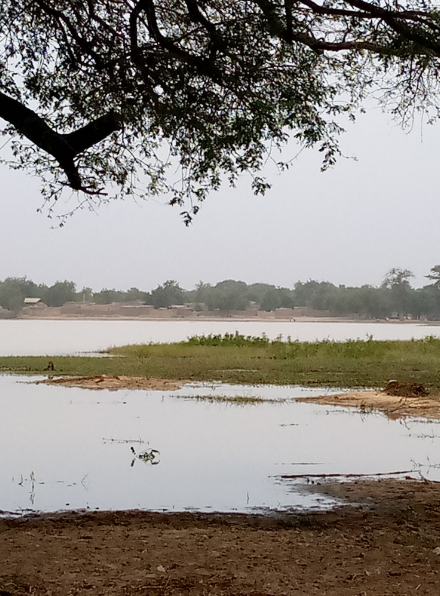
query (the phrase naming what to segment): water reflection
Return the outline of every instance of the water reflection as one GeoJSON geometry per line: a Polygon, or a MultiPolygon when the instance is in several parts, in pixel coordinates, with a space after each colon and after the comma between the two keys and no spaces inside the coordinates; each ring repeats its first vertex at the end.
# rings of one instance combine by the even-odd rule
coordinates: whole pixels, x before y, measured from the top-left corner
{"type": "Polygon", "coordinates": [[[296,387],[188,386],[170,393],[155,391],[89,391],[80,389],[28,384],[15,377],[0,377],[0,446],[2,457],[0,472],[0,508],[7,511],[78,509],[82,508],[123,509],[249,511],[258,508],[322,507],[331,505],[333,501],[289,487],[279,476],[298,474],[370,474],[415,468],[429,478],[440,479],[437,424],[414,420],[402,424],[376,414],[362,416],[353,411],[294,402],[295,397],[323,393],[322,389],[304,389],[296,387]],[[190,400],[189,395],[208,396],[251,396],[262,399],[277,399],[278,403],[260,401],[250,405],[235,406],[233,402],[190,400]]]}

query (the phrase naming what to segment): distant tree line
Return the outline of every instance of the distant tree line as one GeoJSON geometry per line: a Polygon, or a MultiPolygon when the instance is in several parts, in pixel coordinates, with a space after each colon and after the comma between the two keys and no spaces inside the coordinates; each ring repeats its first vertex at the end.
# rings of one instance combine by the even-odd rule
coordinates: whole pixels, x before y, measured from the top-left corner
{"type": "Polygon", "coordinates": [[[25,277],[23,278],[8,278],[0,282],[0,305],[5,309],[16,312],[22,308],[24,303],[24,298],[41,298],[43,302],[49,306],[60,306],[69,301],[77,299],[76,288],[75,284],[69,281],[57,282],[51,286],[43,284],[37,284],[25,277]]]}
{"type": "Polygon", "coordinates": [[[152,291],[147,298],[147,302],[157,307],[165,307],[174,304],[193,303],[195,310],[218,310],[224,313],[246,310],[249,306],[254,305],[262,310],[273,311],[279,308],[307,307],[316,310],[326,310],[336,316],[356,316],[367,318],[411,317],[416,318],[423,316],[433,319],[440,318],[440,264],[430,269],[430,274],[426,276],[430,283],[421,288],[413,288],[410,283],[413,273],[407,269],[392,268],[386,275],[380,286],[365,285],[360,287],[350,287],[312,280],[305,282],[298,281],[292,289],[263,283],[247,284],[241,281],[226,280],[213,285],[201,282],[191,291],[185,291],[174,281],[169,281],[152,291]]]}
{"type": "Polygon", "coordinates": [[[238,311],[243,311],[252,307],[272,312],[279,308],[307,307],[316,310],[325,310],[336,316],[355,316],[366,318],[412,317],[416,319],[425,316],[431,319],[440,319],[440,265],[435,265],[426,277],[431,282],[420,288],[412,288],[410,281],[414,276],[410,270],[394,268],[388,272],[380,286],[364,285],[360,287],[337,286],[327,281],[322,282],[311,280],[304,282],[298,281],[291,289],[263,283],[246,284],[242,281],[226,280],[213,285],[201,282],[191,291],[184,290],[175,280],[168,280],[149,292],[134,288],[124,291],[106,288],[96,293],[90,288],[77,289],[75,283],[70,281],[58,281],[51,286],[36,283],[26,278],[8,278],[0,282],[0,306],[16,313],[22,308],[26,297],[41,298],[44,303],[53,307],[61,306],[70,301],[104,304],[119,302],[137,301],[160,308],[191,303],[195,311],[219,311],[226,314],[238,311]]]}

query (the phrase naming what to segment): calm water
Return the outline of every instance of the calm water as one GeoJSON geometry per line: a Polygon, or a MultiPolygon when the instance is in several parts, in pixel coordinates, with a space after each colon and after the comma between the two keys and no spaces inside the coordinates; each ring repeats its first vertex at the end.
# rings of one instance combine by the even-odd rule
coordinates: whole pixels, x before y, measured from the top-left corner
{"type": "Polygon", "coordinates": [[[252,511],[256,508],[276,508],[330,506],[332,501],[302,492],[299,486],[279,479],[281,474],[316,473],[377,473],[418,468],[432,478],[440,478],[439,424],[413,421],[402,424],[379,415],[364,416],[337,408],[290,402],[241,406],[182,398],[197,395],[254,396],[285,399],[323,393],[322,389],[302,389],[297,387],[187,386],[175,392],[145,391],[93,391],[31,384],[28,379],[3,376],[0,380],[0,510],[18,512],[29,509],[47,511],[78,508],[180,510],[252,511]],[[147,449],[158,449],[154,466],[136,457],[147,449]]]}
{"type": "Polygon", "coordinates": [[[440,335],[440,326],[395,323],[285,322],[258,321],[254,322],[226,321],[49,321],[27,320],[0,320],[0,356],[15,355],[47,355],[74,354],[82,352],[94,352],[118,345],[138,343],[183,341],[192,335],[233,333],[237,331],[245,335],[260,336],[264,333],[272,339],[282,334],[284,338],[290,336],[293,340],[310,341],[329,339],[340,341],[359,338],[365,339],[370,335],[379,340],[394,339],[402,340],[413,338],[417,339],[432,335],[440,335]]]}

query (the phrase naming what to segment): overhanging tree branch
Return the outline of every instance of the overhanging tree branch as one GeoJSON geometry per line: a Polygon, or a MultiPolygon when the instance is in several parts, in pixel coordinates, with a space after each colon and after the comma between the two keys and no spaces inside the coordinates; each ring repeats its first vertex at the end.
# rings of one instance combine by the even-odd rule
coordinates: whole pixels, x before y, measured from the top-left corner
{"type": "MultiPolygon", "coordinates": [[[[390,10],[363,0],[346,0],[347,5],[360,9],[356,11],[320,5],[310,0],[298,0],[299,4],[308,7],[312,14],[323,15],[331,17],[342,16],[353,20],[352,22],[367,20],[382,21],[407,42],[412,42],[420,47],[414,53],[423,53],[423,51],[440,56],[440,44],[438,40],[440,33],[440,27],[430,19],[430,15],[421,11],[390,10]],[[429,32],[424,30],[424,25],[433,31],[429,32]]],[[[291,11],[288,2],[285,3],[286,22],[281,18],[274,3],[270,0],[251,0],[258,6],[265,17],[272,34],[289,43],[298,42],[317,50],[332,52],[351,50],[357,51],[364,50],[383,55],[399,55],[399,51],[392,44],[378,43],[364,39],[348,41],[329,41],[301,31],[295,31],[292,25],[291,11]]],[[[357,30],[353,27],[352,34],[357,30]]],[[[346,33],[350,33],[349,26],[346,33]]]]}
{"type": "Polygon", "coordinates": [[[430,117],[440,115],[440,11],[430,0],[255,0],[84,0],[27,0],[23,3],[6,0],[0,1],[0,114],[27,142],[17,143],[18,166],[41,176],[46,184],[45,198],[53,202],[66,184],[77,190],[98,194],[97,188],[112,187],[117,196],[138,193],[142,196],[168,194],[170,203],[182,205],[190,201],[189,220],[211,189],[217,189],[225,177],[233,185],[242,172],[250,173],[255,191],[264,193],[268,185],[258,174],[270,147],[280,147],[290,135],[305,146],[319,146],[326,166],[333,164],[338,153],[339,114],[354,118],[356,109],[378,82],[382,101],[405,121],[418,108],[431,110],[430,117]],[[167,168],[176,163],[181,167],[178,180],[168,180],[167,168]],[[168,144],[171,159],[160,157],[163,144],[168,144]],[[57,131],[71,131],[76,122],[82,126],[70,133],[57,131]],[[113,135],[124,126],[124,134],[113,135]]]}
{"type": "Polygon", "coordinates": [[[113,110],[106,114],[92,121],[83,127],[68,134],[61,135],[74,152],[75,156],[97,144],[102,141],[113,133],[121,129],[123,125],[123,120],[121,116],[113,110]]]}
{"type": "Polygon", "coordinates": [[[6,95],[0,91],[0,117],[8,122],[22,135],[38,147],[42,149],[55,158],[67,176],[68,182],[72,189],[91,193],[83,184],[76,164],[74,160],[77,155],[90,148],[121,128],[122,120],[115,112],[111,112],[89,123],[80,129],[68,134],[61,134],[52,129],[40,116],[17,100],[6,95]]]}

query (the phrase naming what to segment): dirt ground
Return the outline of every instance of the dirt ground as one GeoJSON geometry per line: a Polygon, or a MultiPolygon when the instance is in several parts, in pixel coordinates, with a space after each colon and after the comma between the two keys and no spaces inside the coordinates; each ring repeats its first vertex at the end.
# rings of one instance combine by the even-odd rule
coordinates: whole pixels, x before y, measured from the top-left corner
{"type": "Polygon", "coordinates": [[[375,391],[365,390],[363,391],[356,391],[333,395],[329,395],[307,398],[301,398],[295,401],[301,401],[327,405],[355,408],[365,412],[373,410],[381,410],[388,418],[395,419],[406,417],[422,417],[430,419],[440,419],[440,399],[427,397],[413,397],[394,395],[389,395],[384,391],[375,391]]]}
{"type": "Polygon", "coordinates": [[[0,596],[18,596],[29,594],[48,596],[86,594],[90,596],[113,595],[195,595],[238,596],[319,595],[336,596],[439,595],[440,591],[440,485],[409,480],[383,480],[314,485],[312,489],[340,497],[346,504],[330,512],[261,515],[127,512],[84,512],[51,514],[15,519],[0,519],[0,596]]]}

